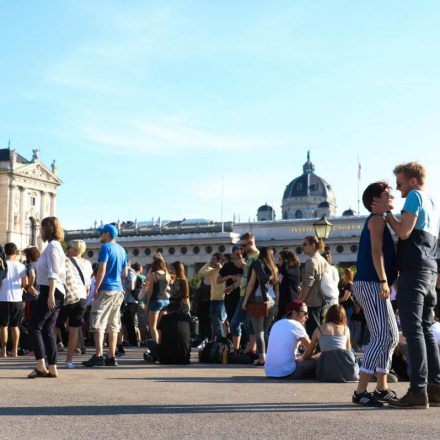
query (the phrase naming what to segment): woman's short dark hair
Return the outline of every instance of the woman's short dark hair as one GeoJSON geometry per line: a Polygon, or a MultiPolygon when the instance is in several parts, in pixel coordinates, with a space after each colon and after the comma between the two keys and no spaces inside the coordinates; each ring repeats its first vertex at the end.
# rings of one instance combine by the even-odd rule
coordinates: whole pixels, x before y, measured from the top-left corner
{"type": "Polygon", "coordinates": [[[342,325],[346,326],[347,324],[347,319],[345,310],[343,306],[341,305],[335,304],[330,307],[327,312],[325,316],[324,322],[327,323],[333,323],[338,325],[342,325]]]}
{"type": "Polygon", "coordinates": [[[378,181],[371,184],[366,188],[362,196],[362,200],[365,207],[370,213],[372,210],[371,206],[375,197],[379,198],[383,192],[391,188],[386,182],[382,181],[378,181]]]}
{"type": "Polygon", "coordinates": [[[6,243],[4,247],[4,251],[6,256],[10,256],[17,255],[18,251],[18,249],[15,243],[9,242],[11,243],[6,243]]]}
{"type": "Polygon", "coordinates": [[[23,252],[26,258],[27,263],[31,263],[35,262],[39,259],[40,255],[40,252],[38,248],[36,247],[29,247],[25,249],[24,250],[23,252]]]}

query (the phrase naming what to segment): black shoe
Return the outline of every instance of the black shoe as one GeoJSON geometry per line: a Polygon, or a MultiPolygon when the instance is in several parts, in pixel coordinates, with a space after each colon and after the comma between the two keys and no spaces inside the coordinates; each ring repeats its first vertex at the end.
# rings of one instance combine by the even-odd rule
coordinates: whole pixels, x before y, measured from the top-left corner
{"type": "Polygon", "coordinates": [[[384,407],[383,403],[377,400],[372,393],[367,393],[369,392],[365,391],[362,393],[358,394],[354,391],[352,398],[352,403],[367,407],[384,407]]]}
{"type": "Polygon", "coordinates": [[[119,357],[125,355],[126,353],[122,345],[120,345],[117,347],[116,354],[115,352],[116,357],[119,357]]]}
{"type": "Polygon", "coordinates": [[[373,393],[373,396],[380,402],[388,403],[389,402],[397,399],[397,395],[396,392],[390,389],[383,390],[379,390],[376,388],[373,393]]]}
{"type": "Polygon", "coordinates": [[[119,365],[118,364],[115,357],[111,358],[108,358],[108,356],[105,360],[105,366],[115,367],[119,365]]]}
{"type": "Polygon", "coordinates": [[[405,394],[402,398],[389,401],[389,405],[393,407],[407,409],[429,409],[429,404],[428,395],[426,391],[422,391],[416,392],[409,389],[406,395],[405,394]]]}
{"type": "Polygon", "coordinates": [[[86,367],[100,367],[105,366],[105,362],[103,357],[101,356],[97,357],[95,353],[88,361],[83,361],[82,364],[83,365],[86,367]]]}

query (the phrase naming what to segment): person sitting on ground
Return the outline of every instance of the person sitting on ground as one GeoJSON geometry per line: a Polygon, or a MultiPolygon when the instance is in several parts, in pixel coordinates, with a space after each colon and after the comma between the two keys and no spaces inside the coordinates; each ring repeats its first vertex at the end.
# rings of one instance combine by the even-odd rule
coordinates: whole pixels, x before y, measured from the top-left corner
{"type": "Polygon", "coordinates": [[[292,379],[297,380],[312,378],[315,376],[316,365],[317,361],[314,359],[303,360],[297,357],[298,349],[299,345],[306,349],[310,344],[310,340],[305,329],[305,324],[308,317],[308,310],[306,304],[299,300],[295,300],[287,305],[286,309],[287,313],[285,318],[278,321],[272,327],[269,338],[268,347],[265,365],[265,372],[267,377],[292,379]]]}
{"type": "Polygon", "coordinates": [[[173,301],[167,308],[167,313],[159,320],[158,329],[160,333],[159,343],[151,339],[146,341],[147,350],[144,354],[145,361],[150,362],[159,362],[163,364],[187,364],[190,362],[191,346],[191,320],[186,301],[173,301]]]}
{"type": "Polygon", "coordinates": [[[319,358],[317,368],[317,379],[321,381],[336,382],[349,382],[358,380],[359,372],[359,367],[353,352],[351,351],[350,334],[344,307],[340,305],[332,305],[328,310],[325,316],[324,322],[321,326],[317,327],[312,336],[311,342],[303,356],[304,360],[311,359],[319,343],[321,353],[315,354],[319,358]]]}

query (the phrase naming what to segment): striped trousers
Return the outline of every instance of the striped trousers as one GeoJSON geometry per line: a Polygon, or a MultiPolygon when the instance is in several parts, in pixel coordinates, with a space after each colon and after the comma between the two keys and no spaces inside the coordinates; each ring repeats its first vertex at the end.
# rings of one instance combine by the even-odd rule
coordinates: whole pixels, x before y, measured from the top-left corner
{"type": "Polygon", "coordinates": [[[388,373],[391,366],[392,356],[399,339],[399,334],[396,321],[390,300],[382,300],[380,297],[380,285],[378,282],[356,281],[353,286],[353,292],[356,299],[363,309],[367,325],[369,329],[371,337],[370,341],[366,348],[362,364],[360,371],[371,374],[376,372],[383,373],[388,373]]]}

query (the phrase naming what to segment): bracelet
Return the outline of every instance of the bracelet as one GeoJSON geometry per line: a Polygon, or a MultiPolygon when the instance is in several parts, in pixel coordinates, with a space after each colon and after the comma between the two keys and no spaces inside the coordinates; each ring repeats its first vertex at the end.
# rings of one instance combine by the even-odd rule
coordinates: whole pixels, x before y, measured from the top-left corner
{"type": "Polygon", "coordinates": [[[379,283],[382,284],[386,284],[387,282],[387,280],[380,280],[379,283]]]}

